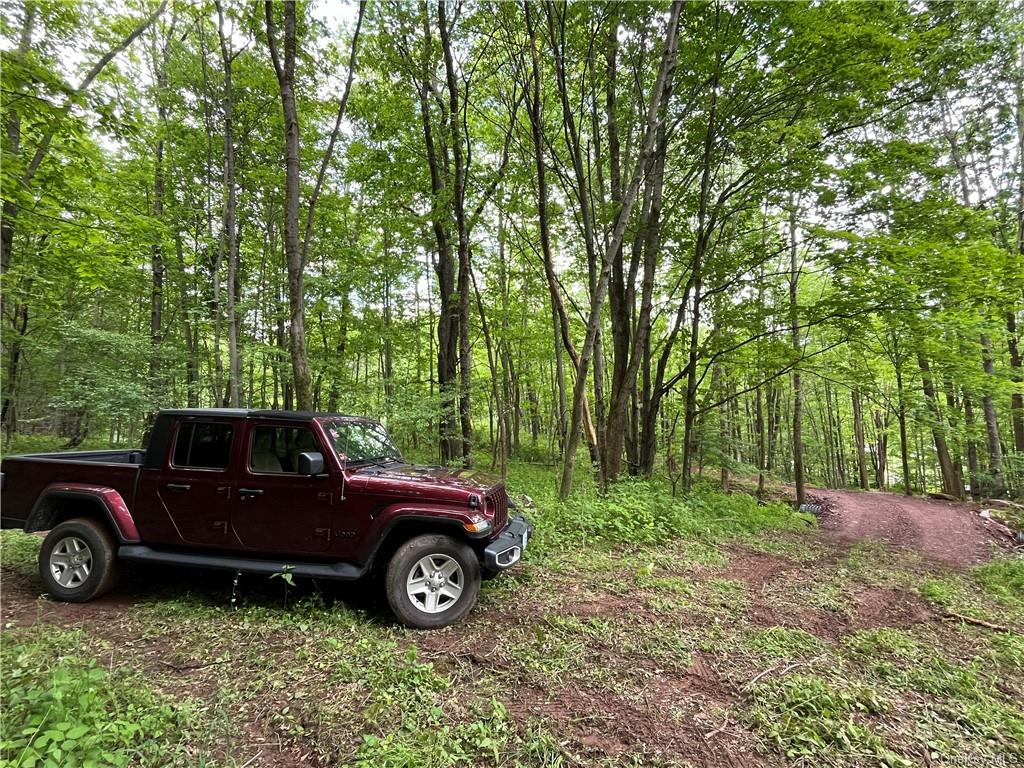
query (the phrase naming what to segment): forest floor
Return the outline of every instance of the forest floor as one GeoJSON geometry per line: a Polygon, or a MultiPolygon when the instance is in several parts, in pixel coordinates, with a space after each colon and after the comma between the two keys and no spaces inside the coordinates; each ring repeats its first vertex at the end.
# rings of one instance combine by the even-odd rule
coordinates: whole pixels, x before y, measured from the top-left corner
{"type": "MultiPolygon", "coordinates": [[[[86,729],[115,729],[110,739],[90,745],[131,765],[330,766],[693,766],[699,768],[800,765],[1024,765],[1024,566],[967,506],[891,495],[811,490],[825,510],[820,526],[758,523],[729,509],[699,513],[718,516],[735,527],[731,535],[677,537],[653,545],[595,542],[577,547],[544,544],[545,512],[538,511],[538,546],[517,570],[485,585],[477,608],[464,623],[440,631],[414,632],[396,626],[376,594],[359,589],[171,570],[128,569],[118,591],[86,606],[56,603],[42,597],[34,563],[40,537],[4,531],[1,572],[5,710],[30,712],[45,709],[44,723],[4,723],[0,755],[17,765],[28,743],[51,732],[49,747],[68,746],[67,731],[80,722],[86,729]],[[101,700],[49,715],[103,680],[101,700]]],[[[86,749],[82,728],[64,752],[86,749]]]]}

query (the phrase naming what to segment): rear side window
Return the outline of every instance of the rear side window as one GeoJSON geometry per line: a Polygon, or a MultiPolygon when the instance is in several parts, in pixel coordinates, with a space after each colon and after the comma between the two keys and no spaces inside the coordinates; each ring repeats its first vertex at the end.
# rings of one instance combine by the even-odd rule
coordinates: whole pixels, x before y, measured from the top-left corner
{"type": "Polygon", "coordinates": [[[234,430],[232,425],[223,423],[190,422],[179,426],[173,457],[173,466],[184,468],[223,469],[228,467],[234,430]]]}

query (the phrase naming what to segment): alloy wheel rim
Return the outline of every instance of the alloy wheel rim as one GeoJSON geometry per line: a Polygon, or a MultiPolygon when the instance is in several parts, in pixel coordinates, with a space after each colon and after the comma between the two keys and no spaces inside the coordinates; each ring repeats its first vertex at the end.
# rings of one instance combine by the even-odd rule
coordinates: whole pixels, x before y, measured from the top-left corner
{"type": "Polygon", "coordinates": [[[49,566],[52,577],[61,587],[72,589],[78,587],[87,580],[91,572],[93,559],[91,550],[87,542],[76,536],[67,536],[58,541],[52,550],[49,559],[49,566]]]}
{"type": "Polygon", "coordinates": [[[406,588],[409,599],[416,608],[424,613],[435,614],[447,611],[459,601],[464,591],[465,581],[462,568],[454,558],[444,554],[431,554],[420,558],[412,567],[408,575],[406,588]]]}

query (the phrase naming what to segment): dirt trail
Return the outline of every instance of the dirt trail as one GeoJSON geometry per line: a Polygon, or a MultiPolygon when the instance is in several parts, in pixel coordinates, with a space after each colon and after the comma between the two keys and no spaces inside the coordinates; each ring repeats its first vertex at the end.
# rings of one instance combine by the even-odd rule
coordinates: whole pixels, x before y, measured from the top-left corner
{"type": "Polygon", "coordinates": [[[897,548],[915,550],[925,556],[956,566],[967,566],[982,563],[991,557],[994,547],[1006,547],[1006,542],[984,526],[968,504],[899,495],[881,492],[859,492],[817,489],[809,490],[808,495],[825,506],[827,511],[822,520],[822,528],[833,531],[841,538],[851,540],[873,539],[897,548]]]}

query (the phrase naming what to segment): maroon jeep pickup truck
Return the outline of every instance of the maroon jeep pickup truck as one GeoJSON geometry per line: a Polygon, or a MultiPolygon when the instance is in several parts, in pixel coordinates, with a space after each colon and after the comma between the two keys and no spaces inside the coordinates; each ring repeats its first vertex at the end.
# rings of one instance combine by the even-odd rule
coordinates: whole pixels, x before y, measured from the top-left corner
{"type": "Polygon", "coordinates": [[[7,457],[0,466],[2,527],[49,532],[41,546],[38,568],[48,591],[57,599],[84,603],[114,586],[119,561],[137,561],[265,574],[285,573],[321,579],[354,580],[383,572],[389,602],[396,616],[409,627],[441,627],[462,619],[474,606],[482,580],[517,563],[533,530],[525,517],[508,518],[508,496],[503,483],[470,470],[412,465],[404,461],[382,426],[372,419],[340,415],[236,409],[184,409],[159,412],[146,449],[54,453],[7,457]]]}

